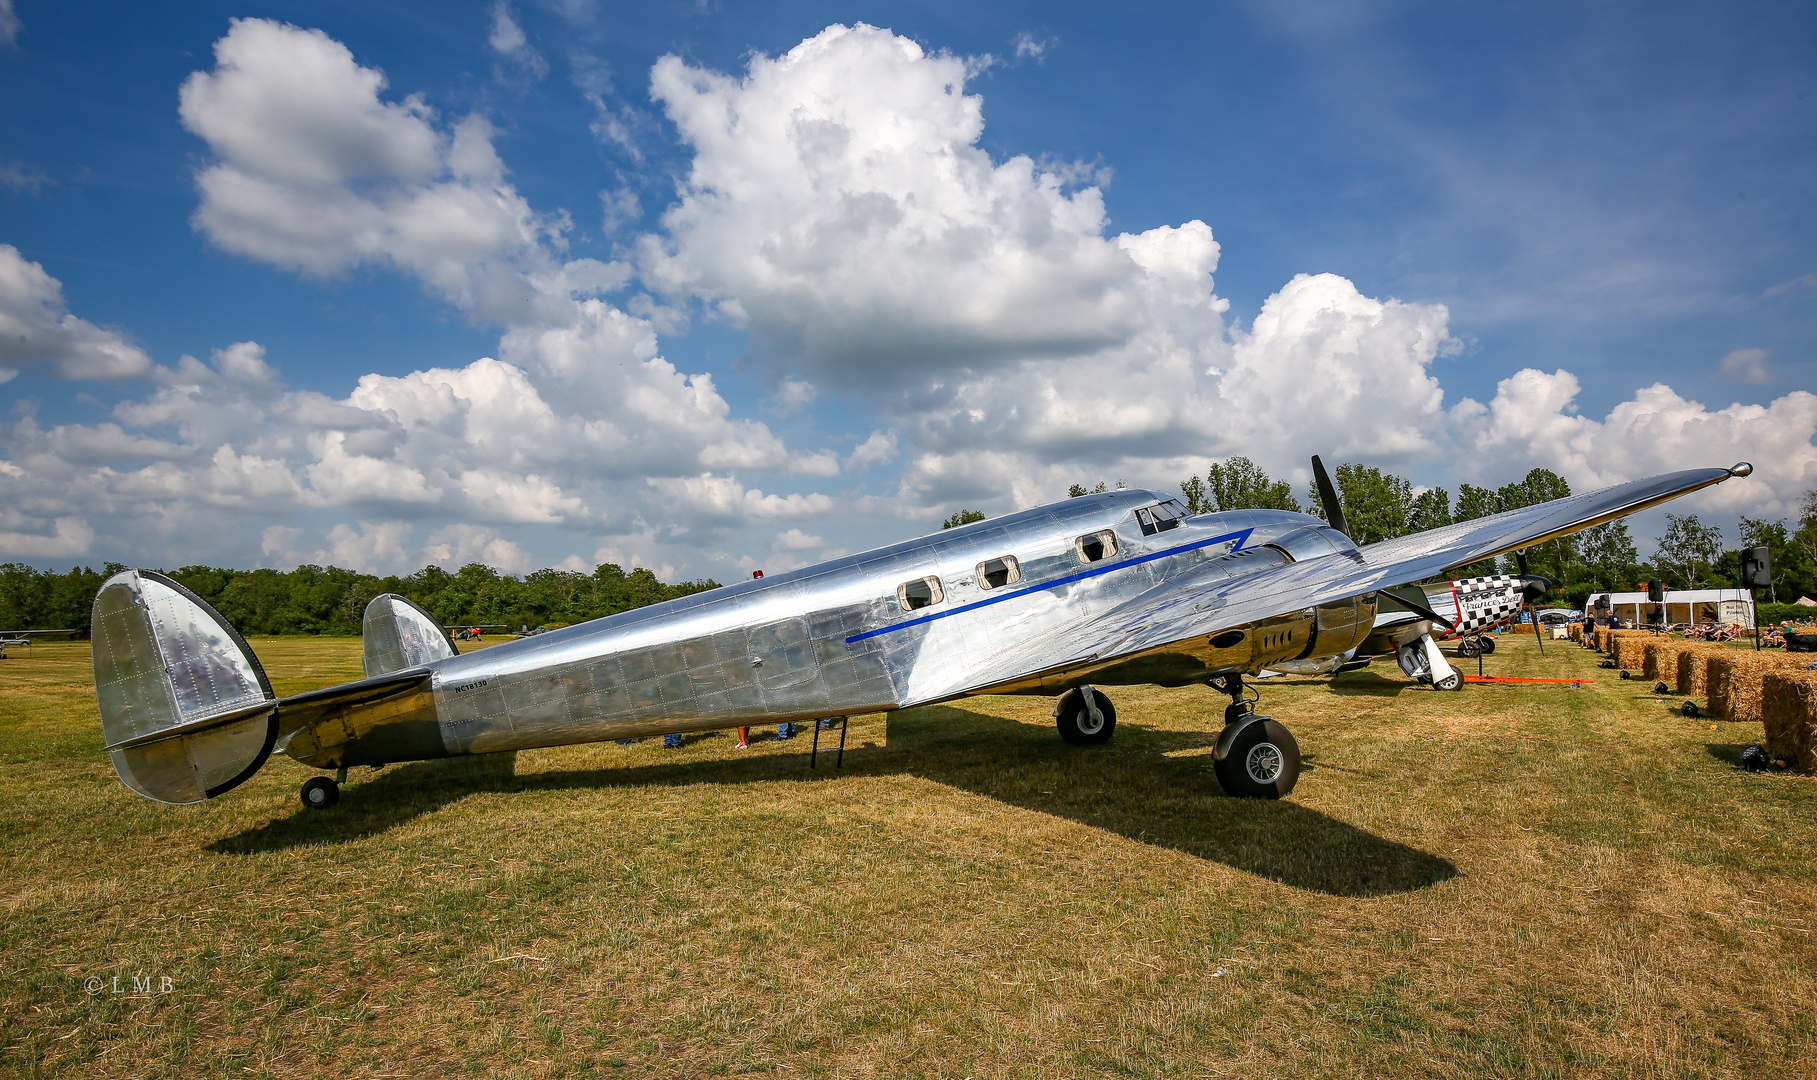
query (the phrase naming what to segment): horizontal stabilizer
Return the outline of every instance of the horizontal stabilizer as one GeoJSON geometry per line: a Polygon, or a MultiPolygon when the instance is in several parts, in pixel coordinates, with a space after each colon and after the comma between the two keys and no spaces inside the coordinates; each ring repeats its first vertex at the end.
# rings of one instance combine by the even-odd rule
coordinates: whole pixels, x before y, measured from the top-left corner
{"type": "Polygon", "coordinates": [[[276,698],[258,661],[241,636],[211,606],[173,580],[151,571],[123,571],[104,582],[93,605],[91,653],[104,738],[119,779],[138,793],[165,803],[195,803],[232,789],[256,772],[268,757],[277,734],[276,698]]]}
{"type": "Polygon", "coordinates": [[[418,667],[457,655],[453,642],[437,620],[417,604],[400,595],[387,593],[376,597],[365,608],[362,626],[364,674],[369,678],[418,667]]]}

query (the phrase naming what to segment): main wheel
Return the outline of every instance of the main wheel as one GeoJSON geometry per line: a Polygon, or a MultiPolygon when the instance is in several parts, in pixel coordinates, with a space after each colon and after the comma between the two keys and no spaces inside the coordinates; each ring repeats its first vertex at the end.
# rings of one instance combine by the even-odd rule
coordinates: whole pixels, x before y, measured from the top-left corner
{"type": "Polygon", "coordinates": [[[339,786],[333,779],[326,777],[315,777],[305,782],[301,787],[300,796],[304,805],[313,810],[324,810],[336,804],[339,798],[339,786]]]}
{"type": "Polygon", "coordinates": [[[1481,652],[1485,655],[1493,654],[1496,647],[1496,643],[1493,637],[1484,636],[1478,639],[1481,652]]]}
{"type": "Polygon", "coordinates": [[[1296,784],[1300,769],[1300,753],[1295,740],[1284,726],[1270,719],[1263,719],[1249,725],[1238,734],[1225,758],[1215,763],[1215,770],[1223,790],[1232,797],[1276,799],[1288,795],[1296,784]]]}
{"type": "Polygon", "coordinates": [[[1095,745],[1107,742],[1113,735],[1116,722],[1116,712],[1108,697],[1093,687],[1092,692],[1098,715],[1094,717],[1085,700],[1084,688],[1075,688],[1063,694],[1057,705],[1055,715],[1058,731],[1063,740],[1073,745],[1095,745]]]}
{"type": "Polygon", "coordinates": [[[1465,658],[1475,658],[1481,651],[1476,639],[1472,637],[1465,637],[1458,642],[1458,655],[1465,658]]]}
{"type": "Polygon", "coordinates": [[[1463,676],[1454,670],[1451,674],[1433,684],[1435,689],[1445,691],[1459,690],[1463,684],[1463,676]]]}

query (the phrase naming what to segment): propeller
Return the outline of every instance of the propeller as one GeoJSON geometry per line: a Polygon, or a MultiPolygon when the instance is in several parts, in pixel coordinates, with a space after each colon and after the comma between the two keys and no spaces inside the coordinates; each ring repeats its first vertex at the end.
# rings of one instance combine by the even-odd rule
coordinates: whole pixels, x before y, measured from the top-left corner
{"type": "Polygon", "coordinates": [[[1350,533],[1337,492],[1319,456],[1313,454],[1312,463],[1315,482],[1328,524],[1332,528],[1350,537],[1350,533]]]}
{"type": "Polygon", "coordinates": [[[1525,549],[1516,552],[1517,567],[1521,578],[1521,590],[1523,613],[1532,613],[1536,637],[1542,656],[1544,652],[1544,639],[1536,613],[1532,609],[1532,602],[1538,598],[1547,594],[1550,583],[1546,578],[1530,575],[1525,549]]]}

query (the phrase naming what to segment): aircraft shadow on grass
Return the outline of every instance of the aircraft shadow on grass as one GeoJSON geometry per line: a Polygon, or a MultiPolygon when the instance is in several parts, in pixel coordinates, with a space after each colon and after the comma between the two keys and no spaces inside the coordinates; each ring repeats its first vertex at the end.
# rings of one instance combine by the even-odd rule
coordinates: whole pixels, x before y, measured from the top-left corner
{"type": "MultiPolygon", "coordinates": [[[[211,844],[216,853],[237,854],[346,842],[379,834],[474,793],[834,780],[844,776],[911,775],[1014,806],[1076,822],[1311,891],[1353,897],[1397,894],[1427,887],[1457,875],[1457,868],[1444,859],[1368,832],[1290,800],[1274,802],[1225,798],[1212,771],[1214,731],[1168,731],[1125,722],[1110,745],[1088,748],[1067,746],[1050,727],[1033,726],[948,705],[889,714],[887,747],[848,744],[844,769],[835,771],[824,734],[819,769],[808,772],[805,753],[517,774],[513,753],[390,766],[368,780],[347,785],[340,805],[326,812],[303,809],[211,844]]],[[[1303,771],[1319,768],[1317,757],[1305,756],[1303,771]]]]}

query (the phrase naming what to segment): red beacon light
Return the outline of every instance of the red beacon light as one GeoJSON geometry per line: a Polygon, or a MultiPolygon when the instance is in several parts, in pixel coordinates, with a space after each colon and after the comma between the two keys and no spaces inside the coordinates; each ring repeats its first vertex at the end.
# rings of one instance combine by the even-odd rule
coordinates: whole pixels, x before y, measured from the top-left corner
{"type": "Polygon", "coordinates": [[[761,579],[764,575],[763,570],[759,569],[753,572],[753,579],[761,579]]]}

